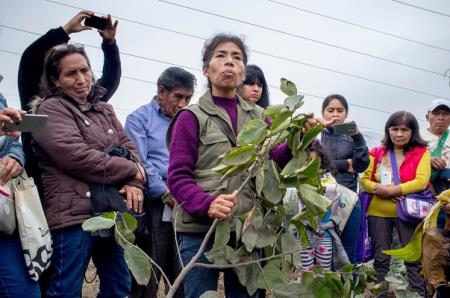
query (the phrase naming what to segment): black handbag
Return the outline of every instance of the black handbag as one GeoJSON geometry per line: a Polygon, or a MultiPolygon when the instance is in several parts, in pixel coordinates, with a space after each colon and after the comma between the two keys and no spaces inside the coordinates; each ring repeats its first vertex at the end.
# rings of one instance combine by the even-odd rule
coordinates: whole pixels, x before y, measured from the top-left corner
{"type": "MultiPolygon", "coordinates": [[[[136,233],[142,233],[145,229],[145,212],[138,213],[133,210],[128,208],[126,201],[123,195],[119,193],[119,186],[113,185],[108,185],[97,183],[89,183],[90,193],[91,193],[92,215],[97,216],[107,212],[115,211],[118,212],[127,212],[134,216],[138,222],[136,233]]],[[[137,162],[133,157],[129,149],[119,145],[111,145],[104,149],[106,159],[106,155],[122,157],[137,162]]],[[[113,236],[111,235],[104,235],[100,234],[100,236],[113,236]]]]}

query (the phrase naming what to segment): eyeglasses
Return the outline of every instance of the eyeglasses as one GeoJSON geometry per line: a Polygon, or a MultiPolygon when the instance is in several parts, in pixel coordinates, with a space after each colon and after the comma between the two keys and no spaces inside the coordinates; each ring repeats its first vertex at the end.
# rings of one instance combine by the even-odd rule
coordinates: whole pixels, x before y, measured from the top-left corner
{"type": "Polygon", "coordinates": [[[48,54],[50,58],[53,57],[54,54],[60,52],[68,51],[70,49],[80,50],[84,51],[84,46],[81,44],[76,43],[74,44],[63,43],[61,44],[56,45],[49,50],[48,54]]]}

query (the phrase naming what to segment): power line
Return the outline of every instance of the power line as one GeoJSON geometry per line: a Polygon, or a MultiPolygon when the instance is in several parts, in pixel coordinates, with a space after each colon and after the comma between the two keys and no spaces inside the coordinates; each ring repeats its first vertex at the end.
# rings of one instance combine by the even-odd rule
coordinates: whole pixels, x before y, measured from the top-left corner
{"type": "MultiPolygon", "coordinates": [[[[384,85],[406,91],[428,96],[433,97],[438,97],[450,99],[447,97],[426,92],[390,83],[369,78],[360,75],[344,72],[321,66],[316,65],[293,59],[280,56],[257,50],[251,50],[253,52],[270,57],[293,63],[327,71],[354,78],[359,79],[378,84],[384,85]]],[[[149,27],[194,38],[204,40],[206,40],[206,38],[201,37],[179,31],[157,26],[119,17],[114,15],[114,18],[149,27]]],[[[171,65],[175,65],[172,63],[130,53],[121,52],[121,54],[147,60],[171,65]]],[[[21,29],[0,24],[0,27],[3,27],[29,33],[36,35],[41,35],[36,33],[21,29]]],[[[77,9],[84,9],[82,8],[50,0],[45,0],[45,1],[77,9]]],[[[177,65],[175,66],[180,66],[189,69],[201,72],[200,69],[185,66],[177,65]]],[[[92,45],[85,45],[89,47],[100,48],[92,45]]],[[[448,77],[448,75],[444,73],[443,77],[448,77]]]]}
{"type": "Polygon", "coordinates": [[[283,6],[311,14],[332,20],[350,25],[367,30],[378,33],[406,41],[428,47],[448,52],[450,52],[450,49],[445,48],[424,42],[422,41],[416,40],[399,35],[380,30],[352,22],[334,17],[316,12],[309,10],[296,6],[284,3],[274,0],[267,0],[270,2],[283,6]]]}
{"type": "MultiPolygon", "coordinates": [[[[332,72],[347,76],[354,78],[360,79],[374,83],[379,84],[386,85],[390,87],[396,88],[424,95],[434,97],[444,97],[439,95],[431,94],[426,92],[420,91],[397,85],[377,80],[372,79],[362,76],[344,72],[325,67],[319,66],[305,62],[293,59],[275,55],[270,53],[265,52],[256,50],[251,51],[270,57],[279,59],[290,62],[332,72]]],[[[202,40],[206,40],[207,38],[179,31],[174,30],[159,26],[155,26],[150,24],[125,18],[118,16],[113,16],[114,18],[136,24],[164,31],[186,36],[193,38],[202,40]]],[[[59,5],[68,7],[73,8],[79,10],[83,10],[83,8],[67,4],[52,0],[45,0],[45,1],[59,5]]],[[[435,73],[441,75],[445,78],[450,76],[446,73],[443,74],[435,73]]],[[[106,13],[97,11],[100,13],[106,15],[106,13]]],[[[170,2],[167,3],[171,4],[170,2]]]]}
{"type": "Polygon", "coordinates": [[[356,54],[395,64],[405,67],[421,71],[440,76],[445,76],[445,74],[434,71],[405,63],[385,58],[364,52],[344,47],[326,42],[318,40],[297,34],[269,27],[243,20],[203,10],[180,4],[164,0],[157,0],[160,2],[190,10],[213,16],[220,18],[237,22],[245,24],[251,26],[271,31],[292,37],[309,41],[315,43],[338,49],[352,53],[356,54]]]}
{"type": "Polygon", "coordinates": [[[450,18],[450,15],[445,13],[433,10],[423,7],[404,2],[403,1],[391,0],[392,1],[397,3],[400,4],[408,6],[421,10],[431,13],[440,15],[446,17],[450,18]]]}
{"type": "MultiPolygon", "coordinates": [[[[376,112],[382,113],[390,115],[392,112],[375,108],[360,105],[351,103],[348,104],[352,106],[371,111],[376,112]]],[[[129,76],[123,75],[120,77],[127,79],[135,81],[142,82],[155,85],[158,84],[155,82],[129,76]]],[[[304,95],[312,97],[321,100],[325,97],[324,96],[316,95],[317,94],[307,93],[305,91],[304,95]]],[[[7,50],[0,49],[0,52],[3,52],[19,56],[23,55],[19,52],[15,52],[7,50]]],[[[273,85],[268,84],[268,87],[280,90],[280,87],[273,85]]],[[[101,71],[97,70],[92,70],[97,73],[102,73],[101,71]]],[[[367,127],[366,128],[374,130],[378,129],[367,127]]],[[[95,47],[96,49],[100,49],[100,47],[95,47]]],[[[417,120],[424,121],[426,120],[420,119],[417,120]]],[[[185,67],[182,65],[178,67],[185,67]]]]}

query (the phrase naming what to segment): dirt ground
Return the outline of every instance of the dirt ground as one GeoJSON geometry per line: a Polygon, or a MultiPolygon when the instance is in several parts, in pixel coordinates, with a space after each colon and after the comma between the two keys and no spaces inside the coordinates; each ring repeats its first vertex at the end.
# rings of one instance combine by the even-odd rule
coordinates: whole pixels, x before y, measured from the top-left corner
{"type": "MultiPolygon", "coordinates": [[[[83,286],[82,297],[83,298],[95,298],[97,295],[99,287],[99,279],[97,275],[96,274],[96,269],[92,262],[90,262],[88,269],[85,275],[85,281],[83,286]],[[86,278],[87,280],[89,282],[86,282],[86,278]]],[[[223,290],[223,280],[222,275],[219,280],[219,297],[224,297],[223,290]]],[[[159,290],[157,298],[164,298],[164,286],[161,286],[159,290]]]]}

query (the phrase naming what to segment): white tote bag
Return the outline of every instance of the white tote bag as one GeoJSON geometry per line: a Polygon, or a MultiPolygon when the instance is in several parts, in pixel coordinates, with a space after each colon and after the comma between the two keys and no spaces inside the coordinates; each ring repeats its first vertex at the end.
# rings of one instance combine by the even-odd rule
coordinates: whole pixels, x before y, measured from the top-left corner
{"type": "Polygon", "coordinates": [[[49,267],[52,253],[52,241],[48,225],[43,210],[37,189],[32,178],[27,178],[25,173],[21,177],[15,178],[11,184],[11,189],[14,195],[16,211],[17,223],[19,233],[26,265],[31,279],[37,281],[44,270],[49,267]]]}

